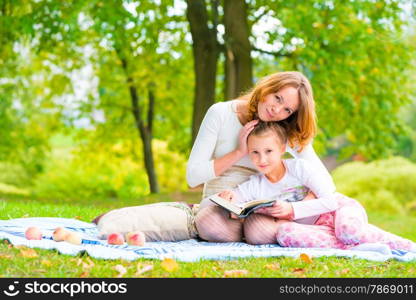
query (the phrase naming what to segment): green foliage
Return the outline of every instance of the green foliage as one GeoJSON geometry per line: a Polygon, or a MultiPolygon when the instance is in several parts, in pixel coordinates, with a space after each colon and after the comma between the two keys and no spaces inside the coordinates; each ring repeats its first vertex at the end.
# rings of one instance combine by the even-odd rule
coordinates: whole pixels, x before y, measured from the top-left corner
{"type": "Polygon", "coordinates": [[[344,194],[360,201],[369,212],[384,212],[394,214],[416,213],[416,180],[416,165],[405,158],[399,157],[394,157],[389,159],[374,161],[369,163],[359,162],[352,162],[342,165],[334,170],[332,174],[338,191],[344,194]]]}
{"type": "Polygon", "coordinates": [[[317,139],[328,147],[333,138],[343,135],[349,143],[342,149],[341,154],[344,158],[359,153],[369,159],[383,158],[392,153],[397,143],[395,136],[405,134],[403,121],[399,113],[400,107],[408,102],[415,89],[412,80],[416,71],[413,60],[416,44],[407,38],[410,33],[403,31],[406,21],[402,15],[402,1],[375,1],[371,0],[353,1],[256,1],[252,8],[253,14],[262,8],[278,21],[274,27],[267,32],[270,44],[282,44],[277,54],[276,71],[291,69],[304,72],[311,80],[317,105],[317,112],[321,131],[317,139]]]}
{"type": "Polygon", "coordinates": [[[0,163],[0,183],[3,183],[8,185],[12,185],[18,187],[25,187],[29,186],[32,182],[32,178],[21,164],[11,163],[0,163]]]}
{"type": "MultiPolygon", "coordinates": [[[[4,0],[0,13],[0,161],[23,166],[22,176],[30,179],[43,172],[49,147],[49,137],[58,131],[65,133],[74,129],[80,120],[86,121],[97,133],[89,137],[87,150],[77,154],[81,163],[92,160],[87,152],[98,148],[110,149],[117,144],[134,144],[134,156],[125,155],[131,176],[124,175],[107,186],[100,173],[85,175],[99,170],[85,165],[82,174],[75,172],[75,162],[56,168],[57,178],[45,180],[50,170],[42,175],[43,180],[50,182],[48,191],[72,181],[69,179],[79,176],[100,190],[99,195],[137,195],[147,190],[147,183],[142,182],[143,174],[137,126],[133,117],[128,78],[137,90],[142,120],[148,121],[149,89],[154,86],[155,106],[153,128],[153,138],[167,142],[168,149],[186,156],[189,152],[190,128],[193,106],[192,102],[194,81],[190,35],[186,17],[178,7],[185,6],[185,1],[80,1],[64,0],[36,1],[4,0]],[[140,182],[140,192],[132,188],[132,182],[140,182]],[[72,176],[59,175],[60,168],[69,172],[72,176]],[[65,183],[57,182],[59,176],[65,183]],[[120,187],[124,192],[114,192],[120,187]]],[[[303,1],[257,0],[248,2],[248,19],[251,27],[264,17],[272,17],[264,34],[276,55],[257,55],[255,59],[255,79],[277,71],[295,69],[303,72],[312,80],[317,104],[320,132],[315,141],[315,148],[321,154],[331,148],[335,138],[343,138],[346,142],[339,155],[346,157],[357,152],[371,160],[385,156],[391,152],[414,157],[414,131],[404,131],[400,108],[415,99],[414,35],[404,31],[406,23],[402,13],[402,1],[361,0],[357,1],[303,1]]],[[[171,178],[159,172],[169,172],[159,161],[164,161],[164,150],[155,149],[157,171],[162,189],[180,185],[164,178],[171,178]]],[[[223,74],[218,73],[216,100],[225,100],[222,95],[223,74]]],[[[115,179],[114,168],[108,167],[101,161],[103,172],[115,179]]],[[[19,186],[27,184],[20,183],[11,175],[3,182],[19,186]]],[[[78,185],[85,181],[80,179],[78,185]]]]}
{"type": "MultiPolygon", "coordinates": [[[[91,144],[80,145],[73,149],[63,148],[55,150],[47,165],[45,172],[38,176],[33,187],[33,195],[37,197],[64,199],[97,199],[104,198],[127,199],[136,198],[149,192],[147,181],[147,176],[142,163],[142,152],[132,143],[125,141],[110,145],[106,143],[94,143],[95,150],[91,149],[91,144]]],[[[178,154],[168,150],[165,142],[155,140],[154,144],[156,167],[162,192],[167,191],[178,191],[186,189],[185,170],[186,159],[178,154]]],[[[135,142],[139,143],[136,138],[135,142]]]]}

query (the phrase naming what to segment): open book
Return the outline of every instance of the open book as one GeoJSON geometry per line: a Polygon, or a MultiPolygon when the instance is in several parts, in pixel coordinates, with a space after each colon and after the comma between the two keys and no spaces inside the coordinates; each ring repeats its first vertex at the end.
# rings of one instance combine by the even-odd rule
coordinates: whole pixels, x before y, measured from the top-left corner
{"type": "Polygon", "coordinates": [[[217,195],[219,194],[215,194],[211,196],[210,195],[209,199],[220,206],[231,212],[235,214],[240,218],[244,218],[251,214],[254,210],[259,208],[262,207],[267,207],[272,206],[275,201],[276,200],[253,200],[245,203],[240,206],[237,205],[228,200],[222,198],[217,195]]]}

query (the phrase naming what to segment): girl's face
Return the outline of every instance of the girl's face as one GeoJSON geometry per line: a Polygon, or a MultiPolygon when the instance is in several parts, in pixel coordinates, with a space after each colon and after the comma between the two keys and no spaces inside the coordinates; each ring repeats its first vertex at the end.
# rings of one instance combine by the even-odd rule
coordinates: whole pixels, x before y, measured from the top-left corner
{"type": "Polygon", "coordinates": [[[265,121],[279,121],[284,120],[292,114],[298,110],[300,103],[298,92],[295,88],[289,86],[281,89],[278,92],[266,95],[264,99],[258,103],[258,115],[260,120],[265,121]]]}
{"type": "Polygon", "coordinates": [[[248,153],[251,160],[259,172],[266,175],[271,174],[276,171],[281,167],[281,158],[285,151],[285,146],[280,143],[278,138],[273,132],[267,132],[263,135],[259,136],[249,136],[247,143],[248,149],[248,153]]]}

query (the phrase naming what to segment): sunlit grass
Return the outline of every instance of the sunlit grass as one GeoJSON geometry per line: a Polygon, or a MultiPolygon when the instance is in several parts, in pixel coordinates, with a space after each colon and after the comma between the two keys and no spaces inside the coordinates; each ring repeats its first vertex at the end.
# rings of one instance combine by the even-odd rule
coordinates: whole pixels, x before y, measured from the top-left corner
{"type": "MultiPolygon", "coordinates": [[[[0,243],[0,274],[4,277],[95,277],[101,278],[122,276],[123,277],[142,277],[205,278],[240,277],[260,278],[279,277],[416,277],[416,262],[401,262],[393,260],[381,262],[335,257],[312,258],[312,263],[308,263],[299,258],[279,257],[241,259],[226,261],[177,262],[179,267],[172,271],[166,270],[162,265],[160,260],[141,259],[133,261],[94,259],[85,254],[74,256],[64,255],[53,250],[35,249],[35,257],[31,257],[26,254],[25,248],[15,247],[4,240],[0,243]],[[126,272],[120,273],[120,265],[126,272]]],[[[105,199],[98,200],[94,202],[78,200],[73,202],[63,201],[53,201],[45,199],[20,199],[0,198],[0,218],[4,219],[28,217],[52,217],[75,218],[88,222],[98,215],[112,208],[162,201],[185,201],[194,202],[198,198],[197,193],[155,195],[121,202],[105,199]]],[[[396,217],[380,214],[370,214],[370,221],[384,229],[411,239],[415,239],[416,218],[409,216],[396,217]]]]}

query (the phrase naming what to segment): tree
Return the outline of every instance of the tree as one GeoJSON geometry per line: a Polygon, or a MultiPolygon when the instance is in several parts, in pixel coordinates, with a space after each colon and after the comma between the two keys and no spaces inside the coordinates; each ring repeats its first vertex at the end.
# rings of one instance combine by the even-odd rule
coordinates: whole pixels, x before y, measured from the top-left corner
{"type": "Polygon", "coordinates": [[[247,5],[244,0],[228,0],[224,2],[224,24],[225,32],[224,39],[225,47],[224,51],[225,61],[225,99],[233,99],[240,95],[242,92],[246,92],[253,84],[252,59],[251,54],[252,46],[249,40],[251,30],[250,29],[248,24],[247,9],[247,5]]]}
{"type": "Polygon", "coordinates": [[[192,144],[195,139],[204,116],[209,107],[214,103],[215,97],[215,92],[217,69],[217,64],[219,53],[219,48],[217,40],[217,34],[218,16],[217,12],[218,6],[218,1],[211,1],[211,16],[209,14],[204,0],[187,0],[187,18],[189,22],[193,43],[194,68],[195,76],[195,89],[192,124],[192,144]]]}

